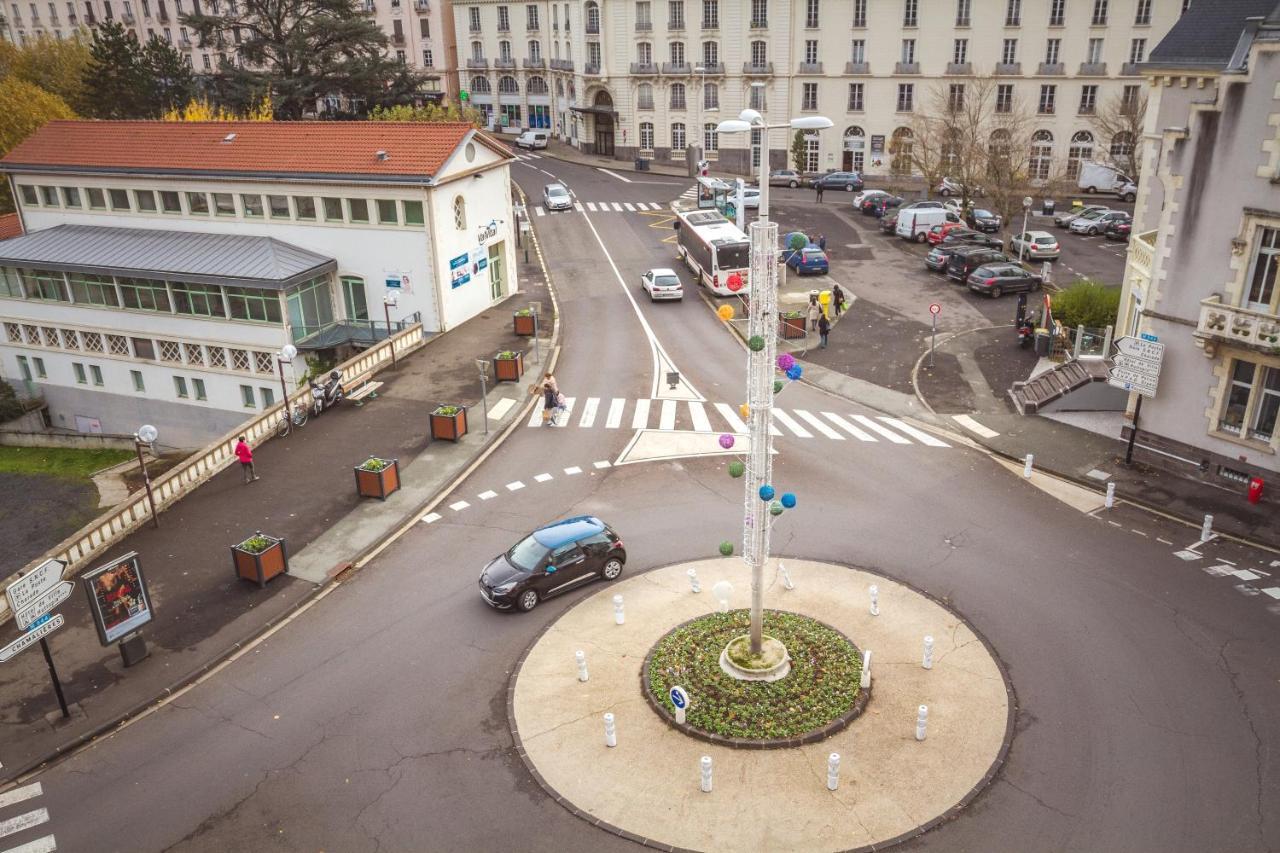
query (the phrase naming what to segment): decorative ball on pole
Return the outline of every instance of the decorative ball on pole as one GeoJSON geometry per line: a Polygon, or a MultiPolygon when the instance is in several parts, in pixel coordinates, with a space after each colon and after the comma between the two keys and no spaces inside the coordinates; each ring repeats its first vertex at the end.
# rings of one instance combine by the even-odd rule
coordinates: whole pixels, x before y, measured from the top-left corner
{"type": "Polygon", "coordinates": [[[726,450],[731,449],[735,443],[735,437],[731,434],[723,434],[719,436],[718,442],[720,447],[726,450]]]}
{"type": "Polygon", "coordinates": [[[394,342],[389,342],[392,336],[391,323],[389,315],[390,308],[398,306],[399,294],[393,290],[388,290],[384,295],[383,299],[384,305],[384,313],[386,321],[387,332],[393,369],[396,367],[396,358],[394,342]]]}
{"type": "Polygon", "coordinates": [[[150,480],[142,450],[143,445],[153,446],[158,437],[158,429],[151,424],[143,424],[134,435],[135,447],[139,464],[143,477],[152,518],[153,526],[159,528],[158,518],[150,480]]]}
{"type": "Polygon", "coordinates": [[[735,312],[732,305],[725,304],[720,306],[717,310],[717,316],[723,321],[728,321],[733,319],[735,312]]]}
{"type": "Polygon", "coordinates": [[[765,484],[759,488],[758,493],[761,500],[767,502],[772,500],[775,495],[775,490],[771,485],[765,484]]]}
{"type": "Polygon", "coordinates": [[[290,343],[284,345],[277,355],[277,362],[282,390],[284,413],[286,419],[291,418],[289,395],[285,378],[284,369],[285,362],[292,364],[298,353],[297,347],[290,343]]]}

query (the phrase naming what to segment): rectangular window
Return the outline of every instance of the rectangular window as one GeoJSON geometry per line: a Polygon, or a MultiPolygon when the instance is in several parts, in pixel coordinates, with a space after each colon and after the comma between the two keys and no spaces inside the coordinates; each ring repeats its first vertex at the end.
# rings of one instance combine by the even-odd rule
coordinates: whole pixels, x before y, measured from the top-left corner
{"type": "Polygon", "coordinates": [[[259,390],[263,409],[270,409],[274,404],[274,394],[273,389],[266,387],[260,387],[259,390]]]}
{"type": "Polygon", "coordinates": [[[192,386],[194,391],[195,399],[199,401],[207,401],[207,397],[204,380],[197,378],[192,378],[192,386]]]}
{"type": "Polygon", "coordinates": [[[211,212],[207,193],[201,192],[186,192],[187,200],[187,205],[191,214],[196,215],[207,215],[211,212]]]}
{"type": "Polygon", "coordinates": [[[145,393],[145,384],[142,372],[137,370],[130,370],[133,386],[136,392],[145,393]]]}
{"type": "Polygon", "coordinates": [[[241,194],[241,201],[243,208],[245,217],[250,218],[262,218],[264,213],[263,203],[261,195],[253,194],[241,194]]]}
{"type": "Polygon", "coordinates": [[[955,39],[953,49],[953,64],[962,65],[968,63],[967,55],[968,39],[955,39]]]}
{"type": "Polygon", "coordinates": [[[903,27],[916,27],[918,24],[918,0],[904,0],[903,27]]]}
{"type": "Polygon", "coordinates": [[[848,105],[847,109],[851,112],[860,112],[864,111],[864,83],[849,83],[848,105]]]}
{"type": "Polygon", "coordinates": [[[325,222],[336,222],[340,223],[345,221],[344,217],[342,199],[334,197],[322,197],[325,222]]]}
{"type": "MultiPolygon", "coordinates": [[[[702,25],[703,29],[717,29],[719,26],[719,12],[718,0],[703,0],[703,21],[702,25]]],[[[816,4],[817,0],[813,0],[816,4]]]]}
{"type": "Polygon", "coordinates": [[[901,45],[901,61],[903,64],[910,65],[915,63],[916,55],[916,39],[903,39],[901,45]]]}
{"type": "Polygon", "coordinates": [[[668,29],[684,29],[684,9],[683,0],[669,0],[669,20],[668,29]]]}
{"type": "Polygon", "coordinates": [[[970,25],[971,17],[971,0],[957,0],[956,27],[966,27],[970,25]]]}
{"type": "Polygon", "coordinates": [[[159,194],[161,209],[164,213],[171,214],[182,214],[182,207],[179,193],[175,191],[165,191],[161,190],[159,194]]]}
{"type": "Polygon", "coordinates": [[[1065,4],[1066,0],[1050,0],[1049,26],[1063,26],[1065,21],[1065,4]]]}
{"type": "Polygon", "coordinates": [[[1129,55],[1129,64],[1135,64],[1145,62],[1145,57],[1146,39],[1133,39],[1131,42],[1131,47],[1129,55]]]}
{"type": "Polygon", "coordinates": [[[296,216],[298,220],[314,221],[316,217],[315,198],[308,196],[293,196],[293,202],[296,216]]]}
{"type": "Polygon", "coordinates": [[[87,384],[87,377],[84,365],[80,363],[73,363],[72,365],[76,383],[82,385],[87,384]]]}
{"type": "Polygon", "coordinates": [[[806,27],[812,29],[819,27],[819,0],[806,0],[806,27]]]}
{"type": "Polygon", "coordinates": [[[134,194],[137,211],[146,213],[151,212],[157,212],[158,208],[154,191],[150,190],[135,190],[134,194]]]}
{"type": "Polygon", "coordinates": [[[818,40],[808,40],[805,42],[804,55],[804,63],[812,65],[818,62],[818,40]]]}
{"type": "Polygon", "coordinates": [[[236,209],[234,197],[231,193],[212,193],[213,204],[213,208],[216,215],[221,216],[234,217],[236,214],[236,209]]]}
{"type": "Polygon", "coordinates": [[[64,187],[61,189],[65,207],[77,209],[81,207],[81,201],[79,189],[75,187],[64,187]]]}
{"type": "Polygon", "coordinates": [[[768,16],[767,12],[768,8],[768,0],[752,0],[751,5],[751,17],[750,26],[753,28],[762,28],[767,27],[768,16]]]}
{"type": "Polygon", "coordinates": [[[539,30],[539,22],[538,7],[535,5],[526,5],[526,28],[529,30],[539,30]]]}
{"type": "Polygon", "coordinates": [[[1015,64],[1017,61],[1017,39],[1007,38],[1003,40],[1001,59],[1001,63],[1007,65],[1015,64]]]}
{"type": "Polygon", "coordinates": [[[474,6],[469,8],[469,27],[472,32],[479,32],[481,29],[481,22],[480,9],[474,6]]]}
{"type": "Polygon", "coordinates": [[[1140,87],[1136,85],[1127,85],[1123,87],[1121,98],[1121,112],[1125,115],[1133,115],[1138,109],[1140,94],[1140,87]]]}
{"type": "Polygon", "coordinates": [[[183,282],[174,282],[170,284],[175,312],[181,314],[225,318],[226,314],[221,288],[216,285],[207,285],[183,282]]]}
{"type": "Polygon", "coordinates": [[[406,225],[424,225],[424,214],[423,203],[420,201],[403,201],[404,212],[404,221],[406,225]]]}
{"type": "Polygon", "coordinates": [[[898,84],[897,104],[896,108],[898,112],[909,112],[913,111],[914,84],[898,84]]]}
{"type": "Polygon", "coordinates": [[[60,207],[58,188],[51,186],[41,186],[40,191],[43,205],[51,207],[60,207]]]}
{"type": "Polygon", "coordinates": [[[1219,422],[1219,430],[1242,437],[1269,442],[1275,431],[1277,416],[1280,411],[1280,369],[1262,366],[1247,361],[1236,361],[1233,366],[1222,417],[1219,422]]]}
{"type": "Polygon", "coordinates": [[[1277,295],[1277,270],[1280,265],[1280,229],[1263,227],[1257,230],[1254,252],[1248,278],[1248,287],[1243,305],[1248,308],[1272,313],[1277,295]]]}
{"type": "Polygon", "coordinates": [[[167,288],[164,281],[138,278],[119,278],[118,283],[123,307],[139,310],[170,312],[171,306],[167,288]]]}
{"type": "Polygon", "coordinates": [[[81,273],[70,273],[68,277],[73,301],[80,304],[114,307],[119,305],[116,290],[111,276],[107,276],[81,273]]]}
{"type": "Polygon", "coordinates": [[[1021,0],[1007,0],[1005,26],[1019,26],[1021,15],[1021,0]]]}
{"type": "Polygon", "coordinates": [[[396,200],[384,199],[377,199],[376,204],[378,223],[384,225],[394,225],[398,224],[398,206],[396,200]]]}
{"type": "Polygon", "coordinates": [[[1055,65],[1059,63],[1061,39],[1047,39],[1046,47],[1045,64],[1050,65],[1055,65]]]}
{"type": "Polygon", "coordinates": [[[290,219],[291,215],[288,196],[280,195],[270,195],[266,197],[269,214],[272,219],[290,219]]]}
{"type": "Polygon", "coordinates": [[[1013,93],[1014,87],[1010,84],[1002,84],[997,86],[995,112],[1000,113],[1008,113],[1012,112],[1013,104],[1013,93]]]}
{"type": "Polygon", "coordinates": [[[240,387],[242,398],[242,403],[245,408],[255,408],[255,398],[253,388],[247,385],[241,385],[240,387]]]}
{"type": "Polygon", "coordinates": [[[862,64],[866,62],[865,55],[865,40],[861,39],[852,40],[851,58],[851,62],[855,64],[862,64]]]}
{"type": "Polygon", "coordinates": [[[22,379],[25,381],[29,382],[33,381],[30,365],[27,357],[20,355],[16,357],[22,379]]]}
{"type": "Polygon", "coordinates": [[[229,286],[224,286],[223,291],[227,306],[229,318],[238,320],[264,322],[278,324],[283,323],[279,297],[277,292],[229,286]]]}
{"type": "Polygon", "coordinates": [[[64,302],[69,301],[65,287],[63,273],[54,271],[38,270],[22,270],[21,274],[25,291],[28,298],[64,302]]]}
{"type": "Polygon", "coordinates": [[[817,110],[817,83],[803,83],[802,92],[802,110],[817,110]]]}
{"type": "Polygon", "coordinates": [[[1104,26],[1107,24],[1108,10],[1108,0],[1094,0],[1092,20],[1091,22],[1092,26],[1104,26]]]}
{"type": "Polygon", "coordinates": [[[1104,39],[1100,38],[1092,38],[1088,40],[1086,56],[1086,63],[1091,64],[1097,64],[1102,62],[1104,39]]]}
{"type": "Polygon", "coordinates": [[[110,201],[111,210],[127,211],[131,210],[128,193],[125,189],[108,189],[110,201]]]}
{"type": "Polygon", "coordinates": [[[1040,95],[1038,107],[1039,114],[1052,114],[1055,112],[1056,92],[1056,85],[1049,84],[1040,86],[1040,95]]]}
{"type": "Polygon", "coordinates": [[[29,206],[37,206],[39,203],[39,197],[36,187],[31,185],[21,184],[19,187],[20,194],[24,205],[29,206]]]}
{"type": "Polygon", "coordinates": [[[1149,25],[1151,22],[1151,12],[1152,4],[1151,0],[1138,0],[1136,10],[1134,25],[1149,25]]]}
{"type": "Polygon", "coordinates": [[[965,93],[965,84],[950,84],[948,95],[948,109],[950,113],[958,113],[964,109],[965,93]]]}
{"type": "Polygon", "coordinates": [[[651,0],[637,0],[635,7],[636,23],[646,29],[652,28],[651,6],[652,6],[651,0]]]}
{"type": "Polygon", "coordinates": [[[90,187],[87,191],[89,202],[90,209],[106,209],[106,202],[105,193],[103,189],[90,187]]]}
{"type": "Polygon", "coordinates": [[[865,28],[867,17],[867,0],[853,0],[852,26],[856,28],[865,28]]]}
{"type": "Polygon", "coordinates": [[[104,380],[101,368],[97,365],[89,365],[89,369],[92,379],[93,385],[100,387],[104,386],[104,380]]]}
{"type": "Polygon", "coordinates": [[[350,221],[354,223],[367,223],[369,220],[369,207],[368,200],[357,198],[349,198],[347,201],[347,208],[350,221]]]}
{"type": "Polygon", "coordinates": [[[189,395],[187,383],[185,378],[180,376],[174,376],[173,379],[176,396],[180,398],[188,398],[189,395]]]}
{"type": "Polygon", "coordinates": [[[40,357],[32,357],[32,362],[35,368],[36,376],[39,378],[47,378],[47,373],[44,359],[40,357]]]}
{"type": "Polygon", "coordinates": [[[1086,85],[1082,87],[1079,111],[1080,115],[1093,115],[1096,111],[1098,85],[1086,85]]]}
{"type": "Polygon", "coordinates": [[[507,31],[510,29],[509,10],[508,6],[497,6],[498,31],[507,31]]]}

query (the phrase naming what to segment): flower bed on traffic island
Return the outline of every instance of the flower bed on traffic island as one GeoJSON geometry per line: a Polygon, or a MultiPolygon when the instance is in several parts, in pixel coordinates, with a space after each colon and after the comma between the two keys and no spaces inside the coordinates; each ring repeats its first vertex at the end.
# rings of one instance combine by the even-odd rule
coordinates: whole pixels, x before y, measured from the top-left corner
{"type": "Polygon", "coordinates": [[[720,666],[720,654],[732,640],[749,632],[750,620],[747,609],[704,615],[679,626],[660,639],[647,655],[642,673],[642,688],[651,706],[673,726],[696,737],[731,746],[757,748],[791,746],[818,741],[844,728],[865,707],[870,691],[860,690],[861,652],[845,635],[815,619],[784,611],[765,610],[764,633],[784,643],[792,662],[788,676],[776,681],[742,681],[729,676],[720,666]],[[683,687],[691,698],[684,725],[676,725],[669,692],[676,685],[683,687]]]}

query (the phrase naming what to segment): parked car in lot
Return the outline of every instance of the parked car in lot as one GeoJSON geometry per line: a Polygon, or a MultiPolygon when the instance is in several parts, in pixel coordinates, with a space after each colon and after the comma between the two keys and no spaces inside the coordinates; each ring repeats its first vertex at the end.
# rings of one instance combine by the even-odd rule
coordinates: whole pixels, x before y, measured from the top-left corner
{"type": "Polygon", "coordinates": [[[959,223],[960,219],[955,213],[939,208],[923,208],[907,206],[899,209],[896,232],[901,238],[922,243],[926,241],[931,228],[948,223],[959,223]]]}
{"type": "Polygon", "coordinates": [[[657,268],[646,271],[641,277],[641,287],[649,296],[651,301],[666,300],[682,300],[683,296],[682,284],[677,274],[669,268],[657,268]]]}
{"type": "Polygon", "coordinates": [[[1054,222],[1055,226],[1062,227],[1067,227],[1073,221],[1084,214],[1096,211],[1105,211],[1110,209],[1105,205],[1087,205],[1075,210],[1065,212],[1054,217],[1054,222]]]}
{"type": "Polygon", "coordinates": [[[1131,235],[1132,219],[1118,220],[1109,224],[1104,232],[1104,236],[1109,240],[1121,242],[1127,242],[1131,235]]]}
{"type": "Polygon", "coordinates": [[[497,609],[517,609],[528,612],[542,600],[578,587],[598,577],[611,581],[620,576],[627,559],[622,539],[598,517],[584,515],[566,519],[537,529],[490,562],[482,571],[479,580],[480,593],[486,602],[497,609]]]}
{"type": "Polygon", "coordinates": [[[943,202],[932,200],[919,200],[902,205],[901,210],[931,209],[936,209],[940,210],[945,209],[943,202]]]}
{"type": "MultiPolygon", "coordinates": [[[[940,183],[934,191],[943,197],[956,196],[965,196],[965,185],[959,181],[953,179],[949,177],[943,177],[940,183]]],[[[977,185],[968,188],[967,197],[971,198],[983,196],[985,192],[983,188],[977,185]]]]}
{"type": "Polygon", "coordinates": [[[925,259],[925,265],[928,270],[941,273],[945,272],[952,255],[961,249],[973,247],[971,243],[958,242],[948,245],[942,244],[932,247],[925,259]]]}
{"type": "Polygon", "coordinates": [[[851,202],[853,209],[860,211],[864,210],[864,205],[873,199],[881,197],[889,197],[891,194],[884,190],[872,189],[866,189],[856,192],[851,202]]]}
{"type": "Polygon", "coordinates": [[[1060,256],[1060,246],[1056,237],[1046,231],[1028,231],[1013,236],[1009,242],[1009,254],[1031,260],[1054,260],[1060,256]]]}
{"type": "Polygon", "coordinates": [[[983,208],[971,209],[966,218],[968,225],[975,230],[991,233],[997,233],[1001,228],[1003,223],[1000,215],[983,208]]]}
{"type": "Polygon", "coordinates": [[[870,209],[864,209],[864,214],[873,216],[879,218],[884,216],[888,212],[896,212],[904,202],[903,198],[895,196],[882,197],[873,201],[870,209]]]}
{"type": "Polygon", "coordinates": [[[743,200],[742,202],[744,209],[758,209],[760,200],[760,189],[753,187],[743,187],[743,200]]]}
{"type": "Polygon", "coordinates": [[[957,230],[970,230],[964,227],[964,223],[957,221],[949,221],[932,227],[927,234],[927,241],[932,245],[937,245],[950,233],[957,230]]]}
{"type": "Polygon", "coordinates": [[[986,264],[1006,263],[1011,260],[1008,256],[1001,252],[985,246],[972,246],[956,249],[948,259],[947,272],[948,277],[963,284],[973,271],[986,264]]]}
{"type": "Polygon", "coordinates": [[[855,172],[836,171],[827,173],[814,178],[812,185],[816,187],[820,186],[825,190],[838,190],[842,189],[851,192],[862,190],[864,185],[861,176],[855,172]]]}
{"type": "Polygon", "coordinates": [[[791,252],[786,262],[787,266],[801,276],[808,274],[827,274],[829,270],[829,261],[824,251],[817,246],[810,244],[799,250],[791,252]]]}
{"type": "Polygon", "coordinates": [[[563,184],[556,182],[544,185],[542,204],[547,211],[566,210],[573,208],[573,198],[563,184]]]}
{"type": "Polygon", "coordinates": [[[1042,277],[1032,273],[1015,263],[994,263],[979,267],[969,274],[966,281],[970,291],[987,295],[995,299],[1007,292],[1019,292],[1039,290],[1042,285],[1042,277]]]}
{"type": "Polygon", "coordinates": [[[980,245],[1000,250],[1004,250],[1004,243],[1000,238],[990,236],[986,234],[968,229],[955,229],[942,238],[939,245],[980,245]]]}
{"type": "Polygon", "coordinates": [[[797,171],[791,169],[771,170],[768,180],[770,186],[778,187],[783,186],[794,188],[807,184],[806,178],[797,171]]]}
{"type": "Polygon", "coordinates": [[[885,212],[879,219],[879,226],[881,233],[888,234],[892,234],[896,233],[896,226],[898,217],[900,213],[900,209],[885,212]]]}
{"type": "Polygon", "coordinates": [[[1072,233],[1083,234],[1094,236],[1103,232],[1112,222],[1129,220],[1129,214],[1123,211],[1106,211],[1093,215],[1083,216],[1071,222],[1068,228],[1072,233]]]}

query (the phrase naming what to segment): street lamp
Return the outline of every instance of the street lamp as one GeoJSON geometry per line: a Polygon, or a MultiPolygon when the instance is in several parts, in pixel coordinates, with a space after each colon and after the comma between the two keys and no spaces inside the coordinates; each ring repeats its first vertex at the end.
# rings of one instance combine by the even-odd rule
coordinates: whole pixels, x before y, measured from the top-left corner
{"type": "Polygon", "coordinates": [[[152,488],[142,450],[143,445],[153,445],[158,437],[158,429],[149,424],[143,424],[134,435],[135,447],[146,490],[153,523],[157,529],[159,525],[152,488]]]}
{"type": "Polygon", "coordinates": [[[391,340],[392,334],[389,314],[390,308],[398,305],[398,292],[389,289],[384,295],[383,301],[384,305],[384,314],[386,322],[388,340],[390,347],[392,364],[393,370],[396,366],[396,358],[394,344],[391,340]]]}
{"type": "Polygon", "coordinates": [[[1029,214],[1033,201],[1032,197],[1028,196],[1023,198],[1022,203],[1024,214],[1023,227],[1019,247],[1018,260],[1020,264],[1023,262],[1023,255],[1026,243],[1026,231],[1029,214]]]}
{"type": "Polygon", "coordinates": [[[292,364],[298,353],[296,346],[289,344],[285,344],[277,354],[276,357],[280,378],[282,390],[284,407],[284,417],[289,420],[291,416],[289,398],[284,371],[284,366],[286,362],[292,364]]]}
{"type": "Polygon", "coordinates": [[[700,86],[697,95],[698,110],[695,131],[700,144],[697,146],[699,153],[699,161],[705,160],[705,132],[703,128],[703,113],[705,106],[705,80],[706,66],[702,64],[695,64],[693,71],[699,75],[700,86]]]}
{"type": "Polygon", "coordinates": [[[763,594],[763,567],[769,556],[770,503],[761,497],[772,489],[763,489],[772,479],[771,419],[777,327],[777,225],[768,219],[768,180],[769,156],[768,131],[773,129],[820,130],[832,127],[834,122],[824,116],[806,116],[792,119],[785,123],[770,125],[758,111],[746,108],[737,119],[724,120],[717,125],[716,133],[747,133],[749,149],[751,131],[759,129],[761,136],[758,219],[750,225],[750,297],[748,305],[748,339],[764,343],[757,352],[753,345],[748,357],[747,398],[750,444],[744,499],[744,558],[751,569],[751,614],[750,643],[753,654],[759,654],[762,648],[763,594]]]}

